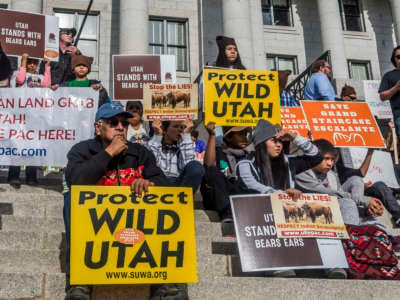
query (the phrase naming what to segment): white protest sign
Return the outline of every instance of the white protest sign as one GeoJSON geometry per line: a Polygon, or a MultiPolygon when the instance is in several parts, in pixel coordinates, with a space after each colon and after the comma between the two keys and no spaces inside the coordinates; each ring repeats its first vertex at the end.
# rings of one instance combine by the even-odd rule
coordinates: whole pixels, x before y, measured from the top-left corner
{"type": "MultiPolygon", "coordinates": [[[[376,150],[373,153],[373,154],[369,168],[367,173],[364,178],[364,182],[370,181],[373,183],[378,181],[382,181],[388,186],[395,189],[399,189],[400,187],[397,181],[394,170],[391,154],[388,152],[376,150]]],[[[363,162],[368,150],[365,148],[349,148],[353,168],[360,168],[362,163],[363,162]]]]}
{"type": "Polygon", "coordinates": [[[363,82],[365,99],[369,104],[372,114],[379,119],[388,119],[393,118],[391,107],[389,101],[381,101],[378,91],[379,90],[380,80],[364,80],[363,82]]]}
{"type": "Polygon", "coordinates": [[[81,141],[93,137],[93,126],[98,104],[98,92],[90,88],[59,88],[55,91],[43,88],[2,88],[0,92],[0,165],[9,165],[50,166],[65,166],[67,161],[66,155],[72,146],[81,141]]]}

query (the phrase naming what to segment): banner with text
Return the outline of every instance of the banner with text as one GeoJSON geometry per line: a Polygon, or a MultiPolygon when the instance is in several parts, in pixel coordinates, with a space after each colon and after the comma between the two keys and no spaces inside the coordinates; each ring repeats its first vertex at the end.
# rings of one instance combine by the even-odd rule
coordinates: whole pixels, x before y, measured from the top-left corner
{"type": "Polygon", "coordinates": [[[58,166],[66,166],[67,160],[66,155],[72,146],[79,142],[93,137],[95,115],[98,105],[98,92],[90,88],[59,88],[55,91],[43,88],[2,88],[0,92],[0,165],[58,166]]]}
{"type": "Polygon", "coordinates": [[[267,120],[273,124],[281,124],[280,111],[280,102],[278,76],[277,71],[260,71],[238,70],[203,69],[204,91],[205,115],[205,124],[212,122],[219,126],[256,126],[259,119],[263,119],[267,120]]]}
{"type": "Polygon", "coordinates": [[[157,119],[168,120],[177,120],[192,119],[194,120],[198,118],[198,85],[189,83],[174,83],[170,84],[144,84],[143,89],[143,116],[145,120],[153,120],[157,119]]]}
{"type": "Polygon", "coordinates": [[[347,268],[348,266],[344,251],[340,240],[327,239],[301,238],[278,238],[273,216],[271,202],[269,195],[241,195],[239,196],[231,196],[231,203],[242,269],[245,272],[249,272],[269,270],[298,269],[329,268],[338,267],[347,268]]]}
{"type": "Polygon", "coordinates": [[[384,148],[385,146],[381,133],[374,117],[373,116],[367,103],[363,102],[345,102],[323,101],[301,101],[301,105],[312,135],[313,140],[320,139],[324,139],[329,140],[335,147],[361,147],[384,148]]]}
{"type": "Polygon", "coordinates": [[[113,82],[114,100],[143,100],[143,85],[146,83],[176,83],[176,60],[175,55],[113,55],[113,82]]]}
{"type": "Polygon", "coordinates": [[[8,55],[13,55],[20,56],[25,53],[28,53],[30,57],[39,58],[47,58],[54,61],[58,61],[59,55],[59,38],[58,17],[36,14],[0,9],[0,42],[4,52],[8,55]]]}
{"type": "Polygon", "coordinates": [[[294,132],[306,138],[309,138],[308,131],[309,133],[308,124],[304,116],[303,111],[301,107],[281,107],[280,111],[281,111],[282,130],[283,129],[287,130],[293,132],[294,132]]]}
{"type": "Polygon", "coordinates": [[[197,282],[196,249],[192,189],[183,187],[150,187],[148,194],[140,198],[135,196],[128,186],[72,186],[71,203],[71,271],[70,284],[133,284],[197,282]]]}
{"type": "Polygon", "coordinates": [[[378,92],[381,80],[364,80],[363,83],[364,93],[366,101],[369,103],[370,108],[373,115],[380,119],[389,119],[393,118],[392,110],[391,109],[390,102],[381,100],[378,92]]]}
{"type": "Polygon", "coordinates": [[[328,195],[320,194],[302,194],[300,198],[295,202],[291,196],[284,193],[273,193],[271,196],[272,209],[274,214],[277,233],[279,237],[300,237],[304,238],[308,237],[321,238],[349,239],[343,220],[337,198],[328,195]]]}

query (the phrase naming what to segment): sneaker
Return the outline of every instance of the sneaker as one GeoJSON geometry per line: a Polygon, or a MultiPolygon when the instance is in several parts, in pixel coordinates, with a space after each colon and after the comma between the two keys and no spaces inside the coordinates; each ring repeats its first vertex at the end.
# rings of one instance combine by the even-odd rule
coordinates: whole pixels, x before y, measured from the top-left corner
{"type": "Polygon", "coordinates": [[[265,274],[266,276],[279,277],[286,277],[284,278],[296,277],[296,272],[294,270],[290,269],[288,270],[282,270],[266,271],[265,274]]]}
{"type": "Polygon", "coordinates": [[[13,179],[9,181],[9,184],[16,189],[19,189],[21,187],[21,183],[20,179],[13,179]]]}
{"type": "Polygon", "coordinates": [[[327,270],[327,277],[331,279],[347,279],[347,272],[342,268],[332,268],[327,270]]]}
{"type": "Polygon", "coordinates": [[[221,219],[221,223],[233,223],[233,219],[231,211],[227,211],[223,213],[220,218],[221,219]]]}
{"type": "Polygon", "coordinates": [[[187,285],[185,284],[164,284],[160,285],[152,285],[151,288],[151,295],[150,300],[187,300],[189,299],[187,291],[187,285]]]}
{"type": "Polygon", "coordinates": [[[69,288],[66,295],[65,300],[90,300],[91,298],[91,291],[89,287],[87,286],[73,286],[69,288]]]}
{"type": "Polygon", "coordinates": [[[400,218],[395,219],[394,216],[392,219],[394,228],[400,228],[400,218]]]}

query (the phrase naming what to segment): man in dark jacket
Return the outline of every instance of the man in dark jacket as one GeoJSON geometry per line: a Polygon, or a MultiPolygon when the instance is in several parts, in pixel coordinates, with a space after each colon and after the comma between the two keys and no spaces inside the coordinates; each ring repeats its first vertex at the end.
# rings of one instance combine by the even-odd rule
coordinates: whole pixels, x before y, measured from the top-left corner
{"type": "MultiPolygon", "coordinates": [[[[140,197],[143,192],[147,192],[149,186],[160,185],[166,185],[166,179],[161,169],[157,167],[154,155],[142,145],[131,143],[126,140],[127,129],[129,124],[127,119],[133,116],[124,110],[122,106],[116,104],[106,103],[100,107],[96,115],[95,121],[95,138],[81,142],[73,146],[67,155],[68,161],[65,173],[68,186],[75,185],[130,185],[133,192],[140,197]]],[[[78,299],[85,300],[90,300],[91,289],[86,286],[68,286],[69,280],[69,256],[70,198],[67,192],[65,199],[64,208],[64,220],[66,227],[67,249],[67,295],[65,299],[70,300],[78,299]]]]}

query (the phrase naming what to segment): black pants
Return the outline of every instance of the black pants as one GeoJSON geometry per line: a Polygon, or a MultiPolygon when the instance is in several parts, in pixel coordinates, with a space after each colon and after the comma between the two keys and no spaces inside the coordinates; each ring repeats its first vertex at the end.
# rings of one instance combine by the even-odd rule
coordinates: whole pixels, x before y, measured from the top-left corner
{"type": "MultiPolygon", "coordinates": [[[[20,174],[20,166],[9,166],[8,179],[9,182],[13,180],[19,180],[20,174]]],[[[26,181],[36,181],[37,179],[37,174],[36,176],[37,168],[39,167],[33,166],[27,166],[25,171],[26,175],[26,181]]]]}

